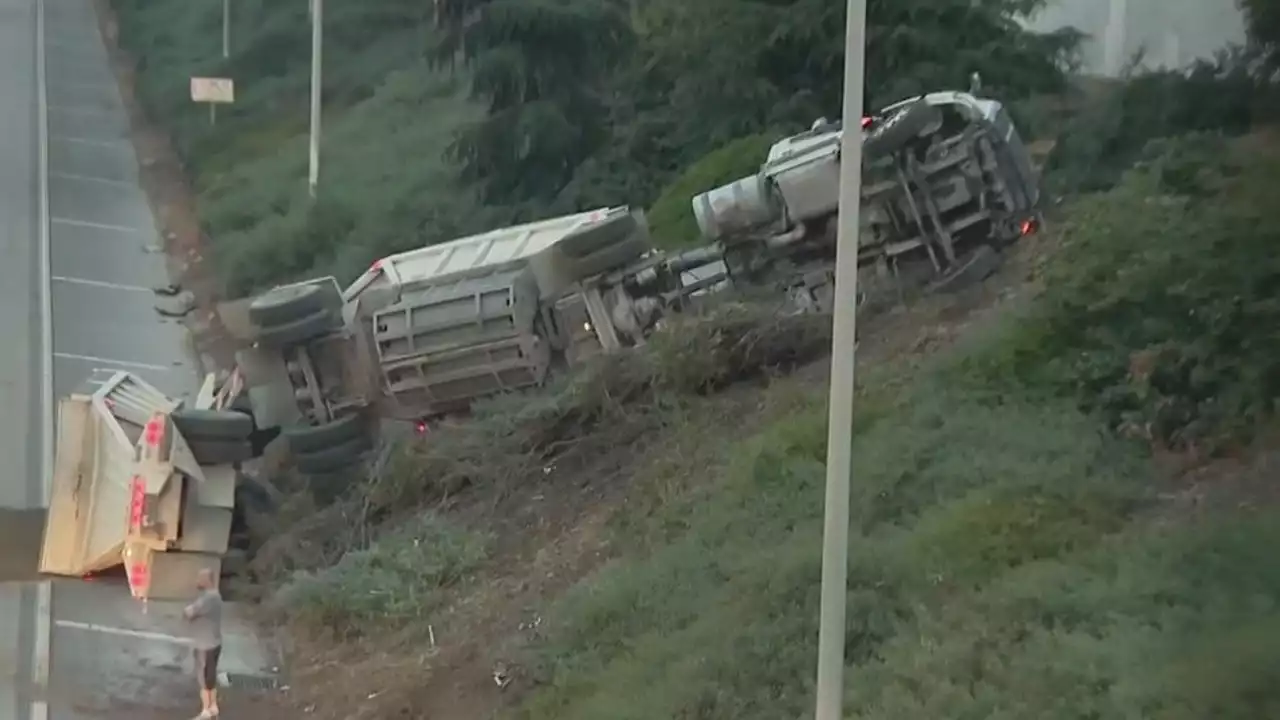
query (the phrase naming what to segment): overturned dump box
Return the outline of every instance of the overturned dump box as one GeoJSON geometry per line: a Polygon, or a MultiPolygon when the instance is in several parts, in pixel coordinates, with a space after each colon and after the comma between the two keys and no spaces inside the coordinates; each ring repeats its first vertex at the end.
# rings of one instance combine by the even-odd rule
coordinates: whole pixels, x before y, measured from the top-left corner
{"type": "Polygon", "coordinates": [[[54,474],[40,558],[41,573],[80,577],[124,565],[134,597],[161,599],[187,595],[197,568],[208,567],[218,574],[228,544],[239,463],[252,455],[246,439],[253,426],[249,416],[214,409],[186,408],[135,375],[121,371],[96,371],[81,390],[60,401],[54,474]]]}

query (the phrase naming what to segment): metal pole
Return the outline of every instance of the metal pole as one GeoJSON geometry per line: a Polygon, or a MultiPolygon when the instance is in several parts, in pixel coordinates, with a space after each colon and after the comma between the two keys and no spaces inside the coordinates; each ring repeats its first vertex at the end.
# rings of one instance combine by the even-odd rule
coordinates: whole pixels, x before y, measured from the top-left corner
{"type": "Polygon", "coordinates": [[[224,59],[229,58],[230,52],[230,0],[223,0],[222,5],[223,14],[222,31],[222,55],[224,59]]]}
{"type": "Polygon", "coordinates": [[[1120,77],[1129,59],[1127,55],[1127,13],[1128,5],[1127,0],[1110,0],[1107,25],[1104,32],[1103,58],[1104,74],[1111,77],[1120,77]]]}
{"type": "Polygon", "coordinates": [[[310,151],[309,188],[311,197],[315,199],[319,175],[321,119],[322,70],[322,54],[323,0],[311,0],[312,46],[310,129],[310,151]]]}
{"type": "Polygon", "coordinates": [[[866,0],[847,0],[842,139],[833,322],[827,458],[815,720],[842,720],[851,477],[852,473],[853,408],[855,396],[857,287],[862,142],[861,121],[863,106],[866,0]]]}

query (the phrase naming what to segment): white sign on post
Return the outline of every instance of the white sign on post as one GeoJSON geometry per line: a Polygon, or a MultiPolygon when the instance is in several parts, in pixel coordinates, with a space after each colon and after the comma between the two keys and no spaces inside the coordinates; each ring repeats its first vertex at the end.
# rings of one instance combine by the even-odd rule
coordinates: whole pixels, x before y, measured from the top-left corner
{"type": "Polygon", "coordinates": [[[194,102],[203,103],[234,103],[234,81],[229,78],[214,78],[192,77],[190,81],[191,98],[194,102]]]}

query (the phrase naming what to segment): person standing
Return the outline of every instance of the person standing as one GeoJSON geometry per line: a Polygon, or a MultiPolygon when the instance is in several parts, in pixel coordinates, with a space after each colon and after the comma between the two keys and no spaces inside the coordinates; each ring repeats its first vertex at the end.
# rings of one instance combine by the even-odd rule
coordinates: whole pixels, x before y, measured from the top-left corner
{"type": "Polygon", "coordinates": [[[197,678],[200,684],[200,693],[202,710],[196,720],[218,717],[219,711],[217,702],[218,664],[222,642],[221,622],[223,601],[217,587],[212,571],[206,568],[199,571],[196,580],[198,594],[195,600],[183,610],[184,617],[191,625],[191,640],[193,646],[197,678]]]}

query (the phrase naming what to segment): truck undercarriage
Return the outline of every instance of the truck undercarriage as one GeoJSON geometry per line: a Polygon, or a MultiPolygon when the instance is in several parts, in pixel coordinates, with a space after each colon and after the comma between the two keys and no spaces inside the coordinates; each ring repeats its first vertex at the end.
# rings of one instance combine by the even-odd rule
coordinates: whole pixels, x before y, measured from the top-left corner
{"type": "MultiPolygon", "coordinates": [[[[221,306],[222,323],[242,342],[237,372],[248,389],[249,406],[260,427],[279,427],[304,474],[344,473],[368,456],[382,420],[420,422],[467,410],[478,398],[540,385],[551,374],[599,355],[640,345],[665,314],[679,312],[695,296],[720,287],[757,288],[792,299],[795,310],[829,310],[832,298],[842,125],[819,120],[810,130],[775,143],[759,173],[692,198],[692,209],[709,245],[674,255],[655,249],[642,213],[626,207],[607,208],[515,226],[416,249],[382,259],[344,289],[332,276],[281,287],[221,306]],[[694,269],[703,269],[696,281],[685,280],[694,269]]],[[[887,294],[899,297],[911,286],[955,287],[981,278],[995,269],[1000,249],[1040,226],[1038,184],[1026,150],[1002,105],[963,92],[939,92],[903,101],[864,119],[860,260],[865,302],[887,294]]]]}

